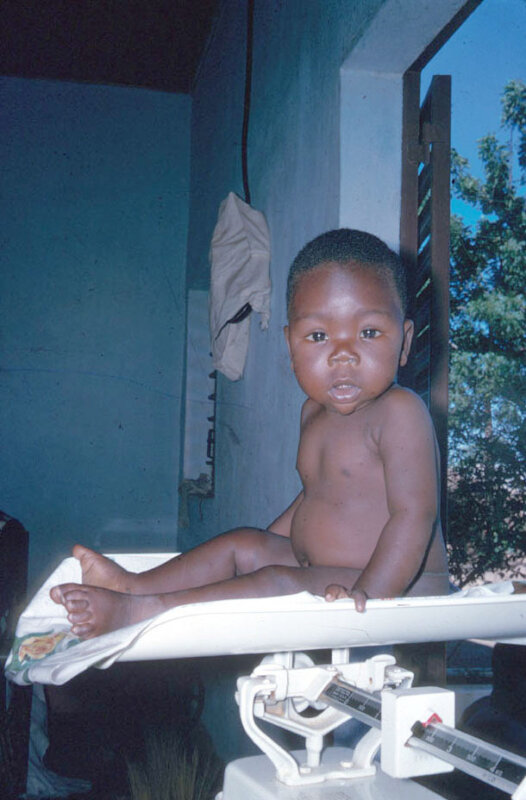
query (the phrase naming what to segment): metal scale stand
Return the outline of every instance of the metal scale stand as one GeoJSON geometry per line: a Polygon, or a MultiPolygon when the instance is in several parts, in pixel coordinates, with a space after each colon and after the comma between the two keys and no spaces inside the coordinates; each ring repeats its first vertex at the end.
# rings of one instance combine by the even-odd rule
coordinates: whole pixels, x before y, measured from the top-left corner
{"type": "Polygon", "coordinates": [[[413,674],[397,666],[392,655],[380,655],[359,663],[337,663],[349,657],[347,651],[333,651],[333,664],[316,666],[303,654],[280,654],[265,658],[250,676],[239,678],[237,695],[242,723],[248,735],[266,755],[235,760],[227,766],[223,790],[215,800],[386,800],[431,800],[439,795],[408,779],[413,777],[449,772],[456,768],[509,794],[513,800],[526,800],[526,759],[454,728],[454,692],[434,687],[411,688],[413,674]],[[323,747],[323,737],[351,717],[366,723],[370,728],[353,750],[339,747],[323,747]],[[257,718],[305,737],[305,750],[289,753],[274,740],[255,722],[257,718]],[[310,716],[304,714],[310,705],[310,716]]]}

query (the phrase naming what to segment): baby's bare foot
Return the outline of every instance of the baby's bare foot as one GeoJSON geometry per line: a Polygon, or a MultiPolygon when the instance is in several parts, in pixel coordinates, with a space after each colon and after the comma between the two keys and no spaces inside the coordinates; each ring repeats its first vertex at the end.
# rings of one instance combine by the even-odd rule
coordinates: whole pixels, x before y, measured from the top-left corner
{"type": "Polygon", "coordinates": [[[82,545],[75,545],[73,549],[73,556],[80,561],[82,573],[82,583],[91,586],[104,588],[123,593],[133,593],[135,574],[129,572],[110,559],[82,545]]]}
{"type": "Polygon", "coordinates": [[[99,587],[69,583],[54,587],[50,590],[50,595],[54,602],[65,606],[72,633],[80,638],[87,639],[124,627],[149,618],[164,610],[164,606],[157,596],[136,596],[117,592],[99,587]]]}

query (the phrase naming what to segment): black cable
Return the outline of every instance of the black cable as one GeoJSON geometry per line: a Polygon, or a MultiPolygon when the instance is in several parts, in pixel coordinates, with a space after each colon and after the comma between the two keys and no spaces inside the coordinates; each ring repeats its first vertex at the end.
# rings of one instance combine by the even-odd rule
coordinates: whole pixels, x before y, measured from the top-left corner
{"type": "Polygon", "coordinates": [[[217,340],[224,329],[228,324],[236,324],[241,322],[248,317],[252,310],[252,306],[247,302],[230,318],[223,324],[216,335],[215,340],[217,340]]]}
{"type": "Polygon", "coordinates": [[[243,185],[246,204],[250,204],[251,200],[249,184],[247,151],[248,149],[248,138],[250,111],[252,74],[253,44],[254,0],[248,0],[247,5],[247,31],[246,54],[245,82],[243,128],[242,133],[242,165],[243,185]]]}

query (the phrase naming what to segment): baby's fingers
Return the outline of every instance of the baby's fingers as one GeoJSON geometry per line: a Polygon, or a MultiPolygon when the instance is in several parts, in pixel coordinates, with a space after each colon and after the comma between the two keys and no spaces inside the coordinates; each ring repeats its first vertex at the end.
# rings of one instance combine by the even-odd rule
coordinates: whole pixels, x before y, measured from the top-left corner
{"type": "Polygon", "coordinates": [[[324,593],[325,601],[332,602],[339,599],[346,599],[350,598],[354,599],[355,607],[357,611],[361,613],[365,611],[366,603],[368,597],[365,591],[361,589],[356,589],[348,590],[343,586],[336,584],[332,584],[327,586],[324,593]]]}
{"type": "Polygon", "coordinates": [[[354,589],[349,592],[348,596],[354,599],[355,607],[358,612],[363,613],[365,610],[368,597],[365,591],[360,589],[354,589]]]}
{"type": "Polygon", "coordinates": [[[325,600],[329,602],[333,602],[334,600],[351,597],[348,591],[345,587],[336,584],[332,584],[327,586],[324,593],[325,600]]]}

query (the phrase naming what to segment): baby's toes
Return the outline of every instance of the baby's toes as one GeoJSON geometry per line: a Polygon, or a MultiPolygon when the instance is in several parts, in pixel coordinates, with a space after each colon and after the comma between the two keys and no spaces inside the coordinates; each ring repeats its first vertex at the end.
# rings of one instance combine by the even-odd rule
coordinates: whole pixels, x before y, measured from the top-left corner
{"type": "Polygon", "coordinates": [[[93,617],[92,611],[88,605],[81,606],[80,604],[77,606],[72,606],[74,607],[67,606],[67,618],[72,624],[83,623],[92,621],[93,617]]]}
{"type": "Polygon", "coordinates": [[[73,592],[77,592],[83,589],[81,585],[74,583],[67,583],[65,584],[57,585],[50,590],[50,595],[54,602],[58,603],[65,604],[66,600],[66,596],[71,594],[73,592]]]}
{"type": "Polygon", "coordinates": [[[92,624],[88,623],[83,624],[79,622],[80,623],[73,624],[71,628],[71,632],[76,636],[80,638],[89,638],[95,635],[94,629],[92,624]]]}
{"type": "Polygon", "coordinates": [[[63,597],[62,592],[60,586],[53,586],[50,591],[50,596],[53,601],[58,604],[63,604],[63,597]]]}
{"type": "Polygon", "coordinates": [[[63,602],[68,611],[74,611],[89,609],[89,599],[84,591],[75,589],[73,590],[63,592],[63,602]]]}

